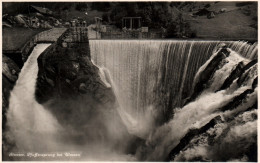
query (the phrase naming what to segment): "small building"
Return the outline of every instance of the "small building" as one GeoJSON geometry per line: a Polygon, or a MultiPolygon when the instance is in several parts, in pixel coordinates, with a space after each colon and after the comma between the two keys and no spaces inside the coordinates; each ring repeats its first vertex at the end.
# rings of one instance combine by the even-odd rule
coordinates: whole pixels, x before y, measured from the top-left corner
{"type": "Polygon", "coordinates": [[[141,24],[141,17],[123,17],[122,20],[122,29],[129,30],[135,30],[140,29],[142,25],[141,24]]]}
{"type": "Polygon", "coordinates": [[[65,22],[64,24],[64,28],[65,27],[69,28],[71,25],[69,22],[65,22]]]}
{"type": "Polygon", "coordinates": [[[141,30],[143,33],[147,33],[148,31],[148,27],[142,27],[141,30]]]}

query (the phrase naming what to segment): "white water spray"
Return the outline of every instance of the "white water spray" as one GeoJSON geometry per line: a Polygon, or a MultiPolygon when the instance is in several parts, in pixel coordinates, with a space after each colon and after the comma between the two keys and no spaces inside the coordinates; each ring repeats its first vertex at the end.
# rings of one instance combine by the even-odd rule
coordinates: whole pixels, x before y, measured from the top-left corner
{"type": "Polygon", "coordinates": [[[35,90],[36,80],[38,71],[37,58],[50,44],[37,44],[34,48],[26,63],[25,63],[14,88],[11,93],[10,99],[10,103],[7,115],[7,124],[10,129],[9,131],[11,136],[14,140],[19,151],[20,152],[24,151],[39,150],[46,150],[52,146],[53,141],[44,141],[44,143],[40,143],[44,140],[52,139],[55,134],[60,128],[56,120],[48,111],[43,108],[43,106],[37,103],[34,96],[35,90]]]}
{"type": "MultiPolygon", "coordinates": [[[[38,44],[33,50],[23,68],[21,72],[14,88],[11,93],[9,107],[7,115],[7,121],[8,131],[6,134],[9,142],[14,142],[16,147],[10,152],[23,153],[26,155],[20,158],[15,158],[15,160],[93,160],[109,160],[113,161],[118,160],[124,161],[129,160],[136,160],[131,156],[126,155],[123,151],[130,138],[128,133],[125,132],[119,120],[114,117],[114,113],[108,110],[103,110],[101,114],[96,114],[97,117],[91,117],[90,124],[81,124],[85,126],[77,126],[85,129],[80,131],[65,126],[59,123],[56,117],[45,107],[48,105],[40,105],[35,99],[35,93],[36,81],[38,70],[37,59],[39,56],[50,44],[38,44]],[[41,154],[49,154],[49,157],[32,157],[26,156],[29,152],[41,154]],[[79,157],[72,157],[64,156],[69,153],[81,154],[79,157]],[[121,151],[117,151],[113,148],[121,141],[119,148],[123,150],[121,151]],[[98,128],[104,124],[107,131],[101,131],[103,130],[98,128]],[[110,142],[105,142],[102,137],[109,137],[110,142]],[[82,138],[76,138],[72,136],[82,135],[82,138]],[[63,157],[57,157],[57,153],[63,154],[63,157]],[[83,141],[84,143],[80,144],[76,143],[78,141],[83,141]],[[54,158],[50,156],[55,155],[54,158]]],[[[75,105],[75,112],[84,109],[84,102],[75,105]]],[[[100,75],[103,82],[109,87],[109,82],[108,84],[101,73],[100,75]]],[[[74,119],[75,122],[78,119],[74,119]]]]}
{"type": "MultiPolygon", "coordinates": [[[[122,106],[120,112],[127,113],[128,116],[121,114],[122,119],[134,119],[134,123],[124,123],[130,128],[135,128],[132,126],[143,126],[141,121],[147,115],[143,113],[151,106],[153,111],[155,106],[159,106],[165,109],[167,105],[173,110],[176,106],[181,106],[182,97],[186,92],[191,90],[194,77],[196,82],[195,74],[198,70],[197,76],[204,75],[200,73],[207,64],[203,65],[206,61],[210,62],[210,57],[214,51],[223,42],[210,41],[206,42],[170,41],[146,41],[135,40],[131,41],[105,40],[97,41],[90,41],[92,58],[97,65],[101,67],[106,67],[111,74],[113,86],[117,99],[122,106]],[[155,92],[162,87],[164,92],[155,92]],[[175,100],[169,106],[169,100],[175,100]],[[171,93],[175,94],[173,96],[169,95],[171,93]]],[[[187,133],[190,128],[199,128],[207,123],[213,118],[218,115],[227,116],[231,114],[229,111],[222,113],[217,110],[227,104],[235,97],[239,95],[247,89],[250,89],[254,76],[253,74],[245,86],[233,88],[236,82],[227,90],[216,92],[241,60],[245,64],[249,63],[250,59],[254,59],[257,55],[257,48],[256,44],[252,45],[242,42],[225,42],[227,46],[231,48],[230,50],[230,56],[225,59],[224,66],[215,72],[211,82],[211,86],[200,95],[197,100],[181,108],[176,110],[173,119],[168,123],[159,128],[155,129],[155,133],[150,133],[150,137],[147,140],[148,148],[146,152],[141,154],[137,153],[137,157],[145,157],[144,160],[162,160],[166,157],[170,150],[174,148],[182,137],[187,133]],[[231,50],[234,49],[237,53],[231,50]]],[[[255,102],[257,92],[254,92],[247,103],[235,109],[232,114],[244,111],[255,102]]],[[[152,123],[149,124],[151,128],[146,136],[154,129],[152,123]]]]}
{"type": "MultiPolygon", "coordinates": [[[[163,160],[167,155],[171,149],[175,147],[183,136],[187,133],[190,128],[199,128],[218,115],[224,118],[244,111],[256,101],[257,95],[257,88],[247,98],[246,102],[231,111],[220,112],[218,109],[231,101],[235,97],[251,87],[254,77],[257,75],[255,66],[247,70],[250,76],[241,87],[237,87],[236,79],[228,89],[215,92],[229,75],[238,62],[242,61],[246,64],[250,61],[242,57],[231,51],[230,56],[224,60],[227,61],[223,67],[215,72],[211,85],[208,90],[204,91],[196,100],[184,106],[180,109],[175,109],[173,119],[168,123],[155,129],[154,120],[159,113],[160,109],[166,110],[170,108],[172,110],[177,106],[181,106],[183,98],[192,88],[192,82],[195,76],[202,76],[203,67],[199,69],[210,57],[213,51],[220,43],[212,41],[206,42],[172,41],[115,41],[100,40],[96,41],[90,41],[91,52],[93,61],[100,68],[100,77],[105,85],[112,88],[117,98],[118,105],[117,110],[120,116],[130,133],[146,140],[145,147],[141,146],[136,152],[135,157],[124,153],[113,151],[113,147],[110,147],[111,143],[102,142],[93,146],[75,145],[70,142],[67,144],[58,140],[62,135],[64,128],[59,125],[55,117],[42,106],[35,101],[34,94],[38,69],[37,64],[37,58],[50,44],[39,44],[35,48],[25,64],[20,74],[15,87],[11,93],[9,109],[7,115],[7,124],[10,129],[8,134],[15,142],[19,151],[37,151],[78,150],[89,153],[80,159],[81,160],[126,160],[135,160],[141,157],[145,160],[163,160]]],[[[240,45],[245,48],[238,49],[244,57],[250,58],[254,58],[257,52],[257,48],[240,42],[229,42],[228,46],[236,48],[240,45]]],[[[116,134],[115,140],[124,138],[124,133],[115,133],[119,130],[114,126],[118,121],[112,121],[108,117],[104,121],[108,126],[111,135],[116,134]]],[[[245,125],[251,127],[253,135],[256,131],[252,124],[245,125]]],[[[238,127],[234,127],[231,133],[237,133],[238,127]]],[[[184,158],[180,156],[175,159],[184,158]]],[[[97,121],[102,120],[97,118],[97,121]]]]}

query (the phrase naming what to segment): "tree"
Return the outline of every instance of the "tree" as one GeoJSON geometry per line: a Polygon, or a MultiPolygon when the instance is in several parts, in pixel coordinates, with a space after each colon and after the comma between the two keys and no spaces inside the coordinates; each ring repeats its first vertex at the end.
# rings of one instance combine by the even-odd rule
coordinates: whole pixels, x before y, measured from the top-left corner
{"type": "Polygon", "coordinates": [[[166,34],[165,37],[168,38],[181,38],[185,37],[192,38],[196,37],[196,32],[191,30],[190,24],[186,21],[184,19],[182,15],[183,14],[179,14],[177,18],[171,21],[168,25],[166,30],[166,34]]]}
{"type": "Polygon", "coordinates": [[[109,19],[110,15],[107,13],[103,13],[102,16],[102,21],[105,23],[110,23],[110,17],[109,19]]]}
{"type": "Polygon", "coordinates": [[[86,11],[88,7],[87,3],[77,3],[75,9],[79,11],[86,11]]]}
{"type": "Polygon", "coordinates": [[[110,2],[92,2],[92,7],[91,5],[92,10],[104,11],[108,11],[110,7],[111,7],[110,2]]]}

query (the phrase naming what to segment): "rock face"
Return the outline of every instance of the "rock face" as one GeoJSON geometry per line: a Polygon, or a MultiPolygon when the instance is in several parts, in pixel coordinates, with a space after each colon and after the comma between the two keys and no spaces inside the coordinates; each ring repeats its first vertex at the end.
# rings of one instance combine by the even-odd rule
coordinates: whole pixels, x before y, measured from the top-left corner
{"type": "Polygon", "coordinates": [[[174,108],[172,117],[169,121],[158,127],[151,133],[143,146],[137,156],[139,160],[158,161],[176,161],[180,162],[187,161],[257,161],[257,69],[257,61],[246,59],[236,52],[224,46],[215,49],[213,55],[200,67],[195,76],[189,97],[181,108],[174,108]]]}
{"type": "Polygon", "coordinates": [[[18,66],[16,65],[14,61],[4,55],[2,55],[2,80],[3,84],[2,95],[2,106],[3,124],[3,128],[5,128],[6,116],[5,118],[6,111],[8,107],[9,103],[9,100],[10,92],[13,88],[20,72],[20,70],[18,66]]]}
{"type": "Polygon", "coordinates": [[[207,83],[213,76],[216,71],[222,67],[223,67],[224,60],[229,54],[229,53],[226,49],[226,47],[224,47],[214,56],[213,56],[212,60],[208,63],[202,72],[199,73],[203,74],[198,77],[197,81],[194,81],[194,89],[191,95],[187,101],[185,102],[187,103],[194,100],[203,90],[209,87],[209,83],[208,85],[207,83]]]}
{"type": "Polygon", "coordinates": [[[39,70],[37,82],[36,98],[39,103],[44,103],[50,99],[54,97],[67,98],[77,98],[86,94],[90,94],[96,100],[105,103],[112,102],[115,100],[111,92],[111,88],[106,86],[102,80],[99,74],[99,68],[94,65],[90,60],[89,51],[87,55],[83,55],[79,52],[83,49],[75,45],[71,47],[62,47],[61,45],[57,45],[51,52],[43,54],[38,58],[39,70]]]}
{"type": "Polygon", "coordinates": [[[10,153],[10,149],[11,149],[16,145],[12,142],[7,141],[6,131],[8,130],[7,126],[6,125],[7,120],[6,117],[7,110],[9,105],[9,101],[10,93],[14,86],[18,77],[20,70],[17,64],[11,59],[7,57],[3,54],[2,57],[2,120],[3,144],[2,143],[3,149],[3,159],[7,157],[6,154],[9,153],[10,153]]]}
{"type": "MultiPolygon", "coordinates": [[[[220,100],[223,102],[217,107],[213,105],[208,109],[215,108],[212,115],[217,115],[209,120],[206,124],[196,128],[190,128],[180,140],[180,141],[170,152],[166,161],[257,161],[257,129],[256,131],[257,119],[257,60],[250,61],[242,58],[238,55],[223,46],[205,65],[201,68],[199,73],[196,75],[193,88],[193,92],[190,96],[189,100],[186,102],[186,106],[194,104],[203,99],[207,99],[207,96],[211,96],[216,98],[215,101],[220,100]],[[214,96],[218,94],[219,96],[214,96]]],[[[206,103],[210,106],[210,101],[203,101],[206,103]]]]}
{"type": "MultiPolygon", "coordinates": [[[[88,42],[70,42],[68,41],[72,31],[67,31],[62,39],[57,44],[50,48],[47,53],[41,54],[38,60],[39,69],[35,94],[36,100],[52,113],[57,119],[60,124],[66,129],[67,134],[75,138],[84,144],[85,141],[96,141],[107,140],[107,142],[115,142],[112,140],[117,139],[112,128],[116,127],[119,133],[126,134],[118,139],[128,139],[129,135],[119,115],[116,110],[117,104],[112,88],[107,82],[101,72],[102,70],[97,67],[91,62],[88,42]],[[64,48],[64,41],[66,45],[64,48]]],[[[116,147],[121,148],[126,143],[122,140],[120,145],[120,140],[118,140],[116,147]]]]}

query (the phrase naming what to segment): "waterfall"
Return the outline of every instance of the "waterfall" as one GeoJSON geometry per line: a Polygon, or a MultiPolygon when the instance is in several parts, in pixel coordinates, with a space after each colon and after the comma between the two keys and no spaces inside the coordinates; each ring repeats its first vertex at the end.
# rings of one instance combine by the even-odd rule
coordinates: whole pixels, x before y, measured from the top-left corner
{"type": "Polygon", "coordinates": [[[11,93],[10,99],[10,103],[9,108],[7,114],[7,124],[9,127],[9,133],[10,137],[16,144],[17,148],[19,152],[27,151],[34,151],[39,148],[48,149],[53,142],[49,142],[45,141],[42,143],[42,139],[46,140],[56,133],[59,127],[55,118],[48,112],[43,108],[43,106],[37,103],[34,96],[36,81],[38,70],[37,59],[40,54],[51,44],[37,44],[34,48],[23,68],[21,72],[14,88],[11,93]],[[44,136],[40,135],[44,132],[44,136]]]}
{"type": "Polygon", "coordinates": [[[197,71],[210,57],[215,49],[219,46],[224,43],[229,47],[243,56],[247,58],[252,59],[257,57],[257,44],[251,45],[246,42],[240,41],[191,41],[157,40],[90,40],[91,56],[94,63],[100,67],[106,67],[110,72],[112,79],[117,87],[121,102],[124,107],[124,110],[135,117],[143,117],[143,113],[150,107],[156,108],[165,113],[165,115],[171,117],[171,113],[167,112],[173,108],[183,106],[183,100],[188,97],[192,86],[192,82],[197,71]]]}
{"type": "MultiPolygon", "coordinates": [[[[99,69],[99,76],[102,83],[113,90],[116,97],[116,101],[111,110],[102,110],[101,106],[98,112],[102,113],[102,118],[93,116],[92,126],[88,127],[90,121],[85,121],[77,126],[67,127],[58,122],[57,115],[51,113],[47,105],[41,105],[37,103],[34,96],[38,70],[37,58],[51,44],[39,44],[35,47],[21,71],[15,86],[11,93],[9,107],[7,113],[8,141],[16,143],[12,152],[37,152],[41,153],[78,151],[82,152],[81,158],[70,158],[66,157],[48,158],[50,160],[89,160],[138,161],[136,160],[163,161],[167,159],[173,161],[195,161],[199,158],[209,161],[227,161],[236,159],[247,160],[247,156],[243,154],[256,143],[256,137],[257,129],[256,125],[257,113],[255,107],[257,100],[257,43],[251,45],[242,41],[196,41],[152,40],[90,40],[91,60],[99,69]],[[102,137],[107,135],[102,129],[98,130],[99,123],[106,124],[104,128],[108,130],[108,139],[102,137]],[[237,148],[226,155],[226,148],[233,148],[237,148]],[[80,138],[86,140],[86,143],[77,143],[80,138]],[[120,117],[128,129],[128,133],[121,122],[120,117]],[[118,119],[114,118],[115,113],[119,114],[118,119]],[[80,127],[80,131],[73,128],[80,127]]],[[[74,113],[86,109],[85,105],[75,105],[72,111],[74,113]]],[[[20,160],[46,160],[46,158],[37,158],[24,157],[20,160]]],[[[83,119],[88,119],[88,112],[80,112],[83,119]]],[[[64,110],[61,106],[57,112],[62,115],[64,110]]],[[[67,123],[78,122],[76,118],[67,123]]]]}
{"type": "MultiPolygon", "coordinates": [[[[146,139],[146,146],[141,148],[141,152],[135,155],[140,160],[160,161],[167,157],[170,151],[176,147],[180,141],[191,129],[198,130],[218,116],[224,119],[220,127],[215,127],[223,137],[232,134],[236,135],[234,140],[248,144],[252,144],[251,138],[248,142],[241,139],[238,131],[243,130],[247,126],[248,133],[244,135],[248,139],[256,134],[255,120],[248,115],[254,116],[255,111],[250,111],[250,107],[254,105],[257,99],[257,88],[252,87],[257,75],[257,64],[253,64],[241,74],[233,74],[233,81],[229,87],[223,90],[220,90],[223,84],[237,68],[239,64],[246,65],[250,65],[251,60],[257,58],[257,44],[251,45],[245,42],[231,42],[205,41],[201,42],[189,41],[165,41],[129,40],[125,41],[117,40],[98,40],[94,41],[90,41],[91,56],[93,61],[100,67],[104,67],[110,71],[113,88],[116,92],[118,101],[124,111],[120,110],[122,119],[126,119],[130,121],[133,117],[137,128],[144,128],[153,126],[152,122],[148,121],[149,125],[143,124],[147,121],[145,112],[151,107],[156,110],[161,109],[165,112],[164,117],[168,114],[172,114],[167,123],[154,129],[141,134],[142,138],[146,139]],[[213,63],[217,63],[210,77],[207,81],[207,87],[201,89],[202,93],[195,99],[187,104],[184,104],[185,99],[191,95],[192,91],[198,82],[210,71],[208,66],[213,63]],[[224,46],[223,43],[228,47],[228,56],[220,51],[218,48],[224,46]],[[225,59],[221,61],[213,60],[220,54],[224,55],[225,59]],[[243,102],[237,105],[235,101],[239,101],[239,98],[243,98],[243,102]],[[240,117],[243,117],[245,126],[241,125],[241,121],[240,117]],[[233,128],[238,130],[235,134],[233,128]],[[241,86],[240,80],[244,82],[241,86]],[[239,119],[235,116],[240,115],[239,119]]],[[[206,144],[202,146],[196,144],[186,151],[186,155],[180,154],[173,158],[177,161],[186,160],[191,160],[197,155],[209,160],[214,159],[214,154],[217,150],[217,145],[213,146],[206,144]],[[214,148],[213,154],[208,152],[210,148],[214,148]],[[195,152],[197,147],[203,151],[195,152]],[[192,150],[196,154],[192,155],[192,150]]],[[[133,134],[140,136],[140,129],[136,129],[133,134]]],[[[230,156],[220,156],[224,159],[230,159],[230,156]]],[[[226,138],[222,141],[232,141],[230,138],[226,138]]],[[[206,138],[201,137],[197,138],[201,141],[206,138]]],[[[233,151],[234,158],[239,157],[233,151]]],[[[128,129],[133,129],[133,122],[128,129]]],[[[220,143],[222,147],[227,145],[220,143]]],[[[242,147],[239,151],[243,151],[242,147]]],[[[220,153],[224,151],[219,150],[220,153]]]]}
{"type": "MultiPolygon", "coordinates": [[[[229,87],[223,90],[218,91],[225,79],[230,76],[231,72],[234,70],[238,63],[249,64],[250,60],[242,57],[234,51],[228,50],[231,53],[225,59],[224,64],[220,64],[218,68],[214,73],[211,79],[207,81],[208,87],[193,101],[181,108],[176,110],[173,118],[166,124],[156,129],[156,132],[150,136],[147,142],[148,146],[145,153],[145,160],[160,160],[166,157],[170,150],[175,148],[179,144],[181,139],[190,134],[189,132],[201,129],[210,123],[213,119],[217,125],[213,126],[207,133],[211,139],[218,143],[213,145],[207,142],[207,135],[200,135],[198,131],[195,136],[195,140],[190,142],[190,146],[182,151],[178,149],[179,155],[173,159],[176,161],[191,160],[200,157],[211,162],[212,158],[223,161],[237,157],[241,157],[238,153],[246,149],[244,147],[238,148],[239,144],[250,144],[255,141],[251,139],[257,134],[255,117],[256,110],[249,109],[257,102],[257,86],[254,84],[257,79],[257,64],[253,65],[242,75],[237,77],[229,87]],[[226,151],[223,147],[230,148],[234,147],[230,155],[222,156],[226,151]],[[242,84],[237,81],[241,79],[241,76],[247,76],[242,84]],[[248,130],[243,135],[239,134],[244,130],[248,130]],[[216,122],[217,117],[219,117],[219,122],[216,122]],[[227,143],[233,144],[230,147],[227,143]],[[152,147],[156,145],[156,149],[152,147]],[[218,155],[218,159],[215,155],[218,155]]],[[[195,82],[205,75],[205,67],[211,62],[217,62],[212,59],[218,55],[219,55],[219,50],[202,66],[196,75],[194,82],[195,82]]]]}

